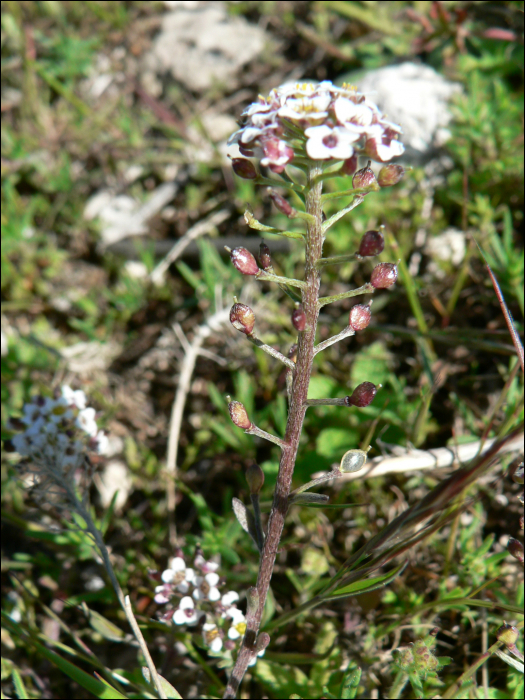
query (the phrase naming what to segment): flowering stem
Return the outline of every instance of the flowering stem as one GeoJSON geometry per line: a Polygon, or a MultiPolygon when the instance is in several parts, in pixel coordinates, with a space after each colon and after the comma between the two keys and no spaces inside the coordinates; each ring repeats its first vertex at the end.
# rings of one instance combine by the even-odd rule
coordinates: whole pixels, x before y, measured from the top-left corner
{"type": "Polygon", "coordinates": [[[304,290],[308,284],[303,281],[285,277],[280,276],[269,273],[265,271],[261,271],[255,275],[257,280],[271,281],[300,288],[304,290]]]}
{"type": "Polygon", "coordinates": [[[326,221],[324,223],[322,228],[324,233],[341,218],[347,213],[349,212],[359,205],[364,201],[364,196],[360,195],[357,195],[351,204],[336,213],[326,221]]]}
{"type": "Polygon", "coordinates": [[[276,444],[283,449],[286,443],[282,439],[267,432],[259,428],[253,423],[252,426],[244,431],[245,433],[258,436],[276,444]]]}
{"type": "Polygon", "coordinates": [[[320,307],[339,300],[364,294],[372,293],[375,291],[375,287],[370,283],[366,283],[366,284],[358,288],[336,295],[319,298],[318,303],[320,307]]]}
{"type": "Polygon", "coordinates": [[[320,272],[316,262],[321,258],[323,240],[321,199],[323,182],[317,180],[322,171],[320,164],[315,162],[310,164],[305,191],[306,197],[306,210],[313,218],[307,225],[305,263],[305,282],[301,284],[303,309],[306,315],[306,328],[299,336],[296,365],[289,400],[289,410],[286,431],[272,507],[269,517],[266,540],[262,551],[256,588],[259,597],[258,604],[253,610],[248,610],[246,632],[224,696],[232,699],[236,694],[249,663],[257,653],[257,639],[277,553],[289,504],[288,500],[297,452],[305,414],[308,389],[314,355],[314,348],[319,309],[320,272]]]}
{"type": "Polygon", "coordinates": [[[246,336],[248,340],[265,352],[275,358],[279,360],[289,368],[289,369],[294,370],[295,368],[295,364],[292,360],[285,356],[277,350],[270,346],[262,342],[257,336],[253,330],[252,333],[246,336]]]}
{"type": "MultiPolygon", "coordinates": [[[[338,334],[329,338],[316,346],[315,345],[314,352],[314,356],[320,352],[330,346],[348,337],[355,335],[355,331],[349,326],[342,331],[338,334]]],[[[308,405],[314,405],[313,403],[308,405]]]]}

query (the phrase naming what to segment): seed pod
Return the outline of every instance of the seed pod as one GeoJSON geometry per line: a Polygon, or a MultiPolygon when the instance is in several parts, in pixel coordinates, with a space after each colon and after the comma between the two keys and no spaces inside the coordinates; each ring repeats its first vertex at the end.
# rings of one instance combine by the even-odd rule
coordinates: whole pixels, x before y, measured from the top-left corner
{"type": "Polygon", "coordinates": [[[229,408],[230,415],[232,422],[238,427],[247,430],[252,427],[252,423],[249,418],[246,410],[244,406],[241,402],[235,401],[230,401],[228,408],[229,408]]]}
{"type": "Polygon", "coordinates": [[[371,317],[371,309],[369,305],[357,304],[352,307],[349,316],[349,326],[355,331],[363,330],[369,325],[371,317]]]}
{"type": "Polygon", "coordinates": [[[352,184],[353,188],[360,188],[373,187],[373,189],[379,189],[375,175],[370,167],[371,161],[369,161],[366,167],[359,170],[355,173],[352,179],[352,184]]]}
{"type": "Polygon", "coordinates": [[[244,304],[236,303],[231,307],[230,314],[230,321],[236,329],[248,335],[252,333],[254,327],[255,319],[254,313],[250,307],[244,304]]]}
{"type": "Polygon", "coordinates": [[[518,628],[507,623],[504,623],[496,632],[496,638],[500,641],[504,643],[508,647],[513,647],[516,643],[519,638],[519,633],[518,628]]]}
{"type": "Polygon", "coordinates": [[[344,161],[342,166],[340,170],[340,174],[343,175],[349,176],[353,175],[356,171],[358,163],[357,155],[354,155],[344,161]]]}
{"type": "Polygon", "coordinates": [[[255,276],[259,271],[255,258],[245,247],[237,247],[231,251],[230,255],[232,263],[238,271],[245,275],[255,276]]]}
{"type": "Polygon", "coordinates": [[[296,210],[291,206],[287,200],[274,190],[268,187],[268,193],[274,204],[279,211],[287,216],[287,217],[292,218],[297,214],[296,210]]]}
{"type": "Polygon", "coordinates": [[[264,483],[264,473],[260,466],[254,463],[249,466],[246,471],[246,479],[250,490],[250,494],[258,494],[261,490],[264,483]]]}
{"type": "Polygon", "coordinates": [[[252,162],[246,159],[242,158],[232,158],[232,167],[236,175],[244,179],[252,180],[257,178],[257,172],[255,167],[252,162]]]}
{"type": "Polygon", "coordinates": [[[299,332],[304,331],[306,326],[306,315],[303,309],[302,305],[299,304],[297,308],[294,309],[291,316],[292,323],[295,329],[299,332]]]}
{"type": "Polygon", "coordinates": [[[377,289],[381,289],[391,287],[396,282],[398,273],[396,265],[391,263],[380,263],[373,269],[370,281],[373,286],[377,289]]]}
{"type": "Polygon", "coordinates": [[[259,263],[261,267],[265,272],[272,269],[271,253],[270,249],[266,243],[262,241],[259,247],[259,263]]]}
{"type": "Polygon", "coordinates": [[[377,392],[377,388],[372,382],[363,382],[355,388],[351,396],[347,396],[344,402],[348,405],[353,405],[362,408],[370,405],[375,397],[377,392]]]}
{"type": "Polygon", "coordinates": [[[340,471],[344,473],[350,473],[358,471],[364,466],[367,460],[367,452],[359,449],[351,449],[344,454],[341,460],[340,467],[340,471]]]}
{"type": "Polygon", "coordinates": [[[510,554],[518,561],[522,564],[524,563],[524,547],[522,543],[518,540],[514,538],[510,537],[507,543],[507,549],[510,554]]]}
{"type": "Polygon", "coordinates": [[[398,184],[404,176],[405,172],[406,172],[404,167],[400,165],[392,163],[382,167],[378,175],[378,182],[381,187],[389,187],[398,184]]]}
{"type": "Polygon", "coordinates": [[[371,230],[365,233],[361,240],[358,252],[359,255],[363,257],[370,257],[379,255],[383,251],[385,243],[383,234],[379,231],[371,230]]]}

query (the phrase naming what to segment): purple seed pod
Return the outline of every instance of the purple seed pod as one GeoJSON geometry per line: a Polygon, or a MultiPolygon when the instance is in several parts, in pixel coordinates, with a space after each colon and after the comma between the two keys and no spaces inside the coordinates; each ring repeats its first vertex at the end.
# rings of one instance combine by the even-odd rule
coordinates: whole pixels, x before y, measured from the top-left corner
{"type": "Polygon", "coordinates": [[[357,304],[351,308],[349,316],[349,326],[355,331],[363,330],[369,325],[371,318],[371,309],[369,305],[357,304]]]}
{"type": "Polygon", "coordinates": [[[400,165],[392,163],[382,167],[378,175],[378,182],[381,187],[389,187],[398,184],[404,176],[406,171],[404,167],[400,165]]]}
{"type": "Polygon", "coordinates": [[[370,382],[363,382],[355,388],[351,396],[346,397],[345,402],[348,405],[353,405],[357,407],[362,408],[369,406],[375,398],[377,391],[377,386],[370,382]]]}
{"type": "Polygon", "coordinates": [[[303,309],[302,305],[297,305],[299,306],[293,310],[291,317],[292,323],[295,329],[299,332],[304,331],[306,326],[306,315],[303,309]]]}
{"type": "Polygon", "coordinates": [[[245,304],[239,303],[235,303],[230,310],[230,321],[235,328],[245,334],[250,335],[253,330],[255,322],[255,317],[251,308],[245,304]]]}
{"type": "Polygon", "coordinates": [[[258,494],[262,488],[265,479],[263,469],[258,465],[254,463],[247,468],[246,473],[246,479],[250,490],[250,494],[258,494]]]}
{"type": "Polygon", "coordinates": [[[244,179],[252,180],[257,178],[257,172],[255,167],[252,162],[246,159],[242,158],[232,158],[232,167],[236,175],[244,179]]]}
{"type": "Polygon", "coordinates": [[[344,161],[342,166],[339,172],[341,175],[352,176],[356,172],[358,163],[358,159],[356,153],[352,156],[344,161]]]}
{"type": "Polygon", "coordinates": [[[274,204],[279,211],[287,216],[287,217],[292,218],[296,215],[296,210],[291,206],[287,200],[274,190],[268,187],[268,193],[274,204]]]}
{"type": "Polygon", "coordinates": [[[232,422],[238,427],[247,430],[251,428],[252,424],[249,418],[246,410],[244,406],[241,402],[235,401],[231,401],[228,406],[232,422]]]}
{"type": "Polygon", "coordinates": [[[524,547],[522,543],[518,540],[514,538],[510,537],[507,543],[507,551],[518,561],[522,564],[524,563],[524,547]]]}
{"type": "Polygon", "coordinates": [[[266,271],[272,269],[271,253],[270,249],[266,243],[262,241],[259,247],[259,263],[262,269],[266,271]]]}
{"type": "Polygon", "coordinates": [[[238,271],[245,275],[255,276],[259,271],[255,258],[245,247],[237,247],[231,251],[230,255],[232,263],[238,271]]]}
{"type": "Polygon", "coordinates": [[[371,230],[365,233],[361,240],[358,254],[363,257],[370,257],[379,255],[383,251],[385,243],[383,234],[379,231],[371,230]]]}
{"type": "Polygon", "coordinates": [[[396,282],[398,274],[396,265],[391,263],[380,263],[373,269],[370,282],[377,289],[382,289],[390,287],[396,282]]]}
{"type": "Polygon", "coordinates": [[[370,166],[371,161],[369,161],[366,167],[359,170],[355,173],[352,179],[352,185],[354,189],[360,188],[373,187],[374,189],[378,189],[377,181],[375,176],[370,166]]]}

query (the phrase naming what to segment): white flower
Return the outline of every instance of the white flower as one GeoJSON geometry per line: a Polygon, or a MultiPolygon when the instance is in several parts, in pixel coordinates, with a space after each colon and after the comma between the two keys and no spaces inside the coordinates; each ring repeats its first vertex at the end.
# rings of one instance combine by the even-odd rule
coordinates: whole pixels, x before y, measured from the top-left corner
{"type": "Polygon", "coordinates": [[[90,436],[92,437],[97,435],[98,430],[95,418],[96,413],[94,408],[86,408],[79,411],[76,421],[76,425],[80,428],[90,436]]]}
{"type": "Polygon", "coordinates": [[[293,98],[288,99],[284,105],[278,111],[279,117],[294,120],[306,120],[311,124],[317,123],[328,116],[328,108],[330,104],[331,98],[329,94],[325,94],[309,98],[304,97],[299,99],[293,98]]]}
{"type": "Polygon", "coordinates": [[[172,619],[174,623],[179,625],[184,624],[191,626],[197,625],[198,620],[198,616],[195,608],[193,599],[189,596],[184,596],[181,600],[178,607],[175,611],[172,619]]]}
{"type": "Polygon", "coordinates": [[[206,599],[214,602],[220,600],[221,595],[217,587],[216,587],[219,581],[219,576],[215,573],[208,573],[204,577],[196,576],[194,582],[196,587],[192,594],[196,601],[206,599]]]}
{"type": "Polygon", "coordinates": [[[65,385],[66,386],[62,386],[62,397],[67,401],[68,405],[74,405],[77,409],[82,409],[86,408],[86,403],[87,401],[85,393],[81,390],[72,390],[69,386],[65,385]]]}
{"type": "Polygon", "coordinates": [[[328,159],[345,160],[349,158],[353,155],[354,151],[352,144],[360,139],[360,135],[343,127],[330,128],[327,124],[306,129],[305,134],[308,138],[306,146],[306,150],[310,158],[314,160],[324,160],[328,159]]]}
{"type": "Polygon", "coordinates": [[[366,126],[372,124],[374,116],[373,110],[367,104],[356,104],[351,100],[344,98],[337,98],[334,103],[334,109],[338,122],[346,125],[347,122],[353,125],[366,126]]]}
{"type": "Polygon", "coordinates": [[[180,593],[184,594],[188,593],[191,584],[194,584],[195,578],[194,569],[186,567],[183,557],[174,557],[171,562],[170,568],[163,571],[161,575],[161,580],[166,584],[170,585],[180,593]]]}
{"type": "Polygon", "coordinates": [[[216,624],[210,623],[205,623],[203,626],[203,636],[205,644],[212,650],[210,651],[217,653],[221,651],[223,644],[219,629],[216,624]]]}
{"type": "Polygon", "coordinates": [[[233,591],[230,591],[222,595],[221,600],[221,604],[226,608],[230,608],[233,604],[239,600],[239,596],[237,592],[233,591]]]}
{"type": "Polygon", "coordinates": [[[215,562],[205,560],[203,555],[199,551],[196,555],[194,559],[194,566],[200,570],[204,574],[216,572],[219,567],[219,564],[215,562]]]}
{"type": "Polygon", "coordinates": [[[246,631],[246,619],[244,615],[240,610],[231,608],[231,612],[235,610],[235,614],[230,615],[232,621],[230,627],[228,631],[228,638],[232,640],[238,639],[244,635],[246,631]]]}

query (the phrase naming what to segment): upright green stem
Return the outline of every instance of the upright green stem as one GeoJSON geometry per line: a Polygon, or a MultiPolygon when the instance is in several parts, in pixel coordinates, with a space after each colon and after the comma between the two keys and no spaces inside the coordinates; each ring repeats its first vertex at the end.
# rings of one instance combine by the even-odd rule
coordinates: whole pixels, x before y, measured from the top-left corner
{"type": "Polygon", "coordinates": [[[321,198],[322,192],[322,181],[318,179],[322,172],[320,164],[315,163],[309,167],[305,191],[306,197],[306,211],[312,218],[307,222],[305,264],[305,285],[302,291],[302,303],[306,318],[306,330],[299,334],[297,358],[289,400],[289,411],[286,431],[272,507],[269,517],[266,540],[262,551],[256,588],[259,600],[258,606],[247,612],[247,629],[223,698],[233,698],[236,694],[249,663],[257,653],[257,639],[277,553],[288,508],[288,501],[296,457],[305,414],[308,389],[314,357],[314,349],[319,310],[320,271],[317,262],[322,256],[323,239],[321,198]]]}

